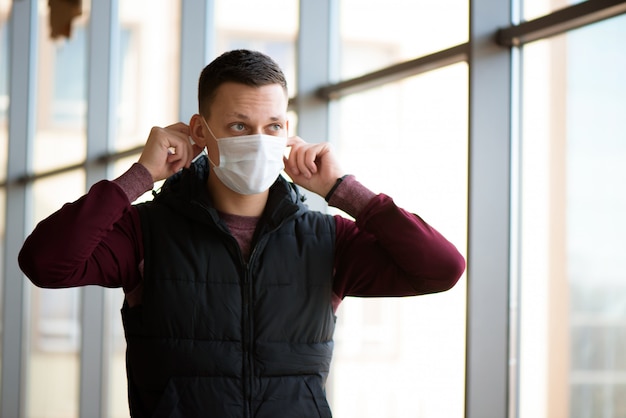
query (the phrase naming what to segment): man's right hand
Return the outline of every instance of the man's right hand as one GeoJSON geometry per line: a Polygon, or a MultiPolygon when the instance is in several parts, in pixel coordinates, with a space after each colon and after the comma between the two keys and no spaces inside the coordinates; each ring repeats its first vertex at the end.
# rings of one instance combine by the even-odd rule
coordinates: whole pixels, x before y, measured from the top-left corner
{"type": "Polygon", "coordinates": [[[203,150],[196,145],[192,145],[189,139],[190,130],[188,125],[181,122],[165,127],[166,128],[156,127],[152,128],[144,148],[138,162],[144,166],[151,174],[154,182],[162,180],[181,170],[184,167],[189,167],[193,158],[203,150]]]}

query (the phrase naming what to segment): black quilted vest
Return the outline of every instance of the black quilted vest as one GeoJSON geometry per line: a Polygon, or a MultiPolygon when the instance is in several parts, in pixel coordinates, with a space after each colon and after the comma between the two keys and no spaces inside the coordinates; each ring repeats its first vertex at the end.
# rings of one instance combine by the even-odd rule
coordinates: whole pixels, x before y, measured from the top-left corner
{"type": "Polygon", "coordinates": [[[244,262],[237,244],[212,207],[201,180],[190,170],[152,202],[138,205],[144,237],[145,259],[142,304],[131,309],[125,304],[122,313],[127,343],[127,366],[130,408],[133,417],[252,417],[261,418],[294,417],[331,417],[324,389],[332,354],[335,318],[331,306],[334,241],[334,222],[331,216],[310,211],[301,203],[296,188],[281,178],[272,186],[267,206],[256,230],[249,262],[244,262]]]}

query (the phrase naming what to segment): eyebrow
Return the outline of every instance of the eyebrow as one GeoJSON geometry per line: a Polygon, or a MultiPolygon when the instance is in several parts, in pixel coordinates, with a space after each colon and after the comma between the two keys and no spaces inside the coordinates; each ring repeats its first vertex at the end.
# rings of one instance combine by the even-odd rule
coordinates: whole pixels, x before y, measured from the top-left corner
{"type": "MultiPolygon", "coordinates": [[[[234,112],[236,113],[232,113],[230,116],[240,119],[245,120],[250,120],[250,118],[248,115],[240,113],[234,112]]],[[[271,116],[269,119],[272,121],[282,121],[280,120],[284,119],[279,116],[271,116]]]]}
{"type": "Polygon", "coordinates": [[[235,112],[230,115],[231,116],[240,119],[248,120],[251,118],[245,114],[243,114],[235,112]]]}

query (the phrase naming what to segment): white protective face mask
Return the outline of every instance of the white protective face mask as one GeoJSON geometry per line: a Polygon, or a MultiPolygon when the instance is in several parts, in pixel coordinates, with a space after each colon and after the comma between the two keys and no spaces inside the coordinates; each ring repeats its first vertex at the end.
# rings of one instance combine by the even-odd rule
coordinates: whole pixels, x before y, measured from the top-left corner
{"type": "Polygon", "coordinates": [[[215,164],[209,157],[209,161],[213,167],[213,171],[223,184],[235,192],[245,195],[257,194],[267,190],[274,182],[284,167],[283,158],[286,146],[287,137],[260,134],[230,137],[217,139],[209,127],[207,122],[202,118],[207,128],[217,143],[219,152],[219,165],[215,164]]]}

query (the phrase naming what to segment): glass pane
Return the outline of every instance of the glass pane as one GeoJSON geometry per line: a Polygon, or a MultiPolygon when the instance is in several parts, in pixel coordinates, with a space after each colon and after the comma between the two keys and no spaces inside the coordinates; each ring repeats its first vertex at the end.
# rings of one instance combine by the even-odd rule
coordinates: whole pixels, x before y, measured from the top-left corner
{"type": "Polygon", "coordinates": [[[626,56],[623,52],[623,41],[626,37],[626,15],[524,47],[521,168],[520,351],[520,416],[526,418],[556,417],[610,417],[623,415],[626,378],[626,276],[623,269],[626,251],[626,163],[626,128],[622,120],[626,110],[626,56]]]}
{"type": "Polygon", "coordinates": [[[557,10],[562,9],[575,4],[581,3],[588,0],[523,0],[523,16],[524,20],[530,20],[538,18],[551,13],[557,10]]]}
{"type": "Polygon", "coordinates": [[[82,15],[73,21],[71,38],[54,40],[50,39],[48,8],[40,5],[39,18],[36,109],[37,113],[37,130],[34,141],[33,152],[33,169],[38,173],[71,164],[82,162],[86,155],[86,91],[87,33],[88,7],[85,7],[82,15]]]}
{"type": "MultiPolygon", "coordinates": [[[[418,214],[455,244],[462,253],[466,254],[468,147],[467,143],[468,121],[468,72],[466,64],[458,64],[344,98],[338,103],[336,112],[341,115],[336,136],[335,147],[344,168],[372,190],[389,194],[400,206],[418,214]]],[[[360,299],[346,298],[339,307],[334,361],[329,379],[329,398],[334,414],[341,417],[376,418],[380,417],[393,418],[423,416],[437,418],[460,417],[464,415],[466,281],[462,278],[458,285],[448,292],[411,298],[360,299]]]]}
{"type": "Polygon", "coordinates": [[[294,96],[296,92],[295,72],[295,44],[298,28],[298,2],[290,0],[260,0],[252,2],[244,0],[215,0],[215,20],[217,32],[216,53],[218,55],[225,51],[240,48],[256,50],[266,53],[278,63],[285,74],[288,85],[290,96],[294,96]]]}
{"type": "Polygon", "coordinates": [[[106,306],[110,323],[108,327],[108,345],[111,349],[109,361],[110,370],[108,394],[108,405],[109,418],[128,418],[129,412],[126,370],[126,343],[121,319],[120,310],[124,300],[124,292],[120,289],[105,289],[105,294],[106,306]]]}
{"type": "Polygon", "coordinates": [[[341,78],[351,78],[397,63],[428,54],[467,42],[469,31],[469,2],[465,0],[389,0],[385,1],[369,0],[341,0],[340,25],[341,47],[341,78]]]}
{"type": "Polygon", "coordinates": [[[179,84],[180,0],[136,0],[134,1],[121,1],[119,7],[120,30],[119,83],[117,91],[117,136],[113,145],[116,151],[130,149],[144,144],[152,126],[166,126],[176,122],[178,118],[179,84]]]}
{"type": "MultiPolygon", "coordinates": [[[[43,289],[30,285],[27,287],[30,302],[27,327],[29,334],[29,346],[26,356],[28,374],[26,391],[27,415],[31,417],[66,418],[77,417],[79,401],[80,343],[80,289],[43,289]]],[[[33,186],[33,202],[34,214],[33,225],[59,208],[66,202],[75,200],[84,192],[85,174],[81,171],[36,181],[33,186]]]]}

